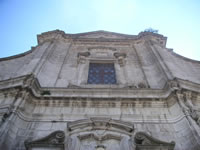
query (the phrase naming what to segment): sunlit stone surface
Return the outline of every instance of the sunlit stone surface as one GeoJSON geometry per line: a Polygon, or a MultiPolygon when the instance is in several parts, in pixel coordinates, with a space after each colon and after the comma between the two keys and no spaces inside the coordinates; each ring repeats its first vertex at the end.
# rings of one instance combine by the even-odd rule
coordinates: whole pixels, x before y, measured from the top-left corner
{"type": "Polygon", "coordinates": [[[25,53],[10,57],[0,59],[0,149],[4,150],[108,150],[199,150],[200,144],[200,62],[185,58],[179,55],[174,53],[172,49],[166,48],[167,38],[162,35],[150,32],[142,32],[137,35],[128,35],[103,31],[92,32],[76,34],[68,34],[58,30],[38,34],[38,45],[25,53]],[[90,64],[95,64],[92,69],[90,64]]]}

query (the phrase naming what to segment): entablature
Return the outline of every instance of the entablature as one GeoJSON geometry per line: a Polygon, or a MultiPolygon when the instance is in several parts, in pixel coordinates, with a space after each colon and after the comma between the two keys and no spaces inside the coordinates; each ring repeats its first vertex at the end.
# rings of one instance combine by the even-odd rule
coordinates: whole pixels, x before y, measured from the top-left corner
{"type": "Polygon", "coordinates": [[[134,88],[129,86],[107,85],[97,85],[99,86],[93,85],[92,87],[82,86],[76,86],[76,85],[64,88],[56,87],[41,87],[39,81],[31,74],[29,74],[29,75],[2,81],[0,81],[0,91],[4,91],[8,89],[17,88],[24,89],[31,92],[34,97],[41,99],[47,99],[62,98],[60,99],[67,98],[77,97],[82,98],[99,98],[104,99],[102,98],[109,99],[164,99],[168,98],[172,93],[173,95],[173,91],[180,90],[188,90],[198,94],[199,92],[200,94],[200,85],[187,81],[179,79],[176,79],[168,82],[163,89],[140,88],[134,88]]]}

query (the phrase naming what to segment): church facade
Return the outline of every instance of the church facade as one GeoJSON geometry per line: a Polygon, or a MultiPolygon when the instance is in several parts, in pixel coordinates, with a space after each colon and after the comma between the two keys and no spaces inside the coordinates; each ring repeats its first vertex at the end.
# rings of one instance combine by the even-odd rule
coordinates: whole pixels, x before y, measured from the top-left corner
{"type": "Polygon", "coordinates": [[[104,31],[99,31],[75,34],[67,34],[59,30],[55,30],[38,35],[38,45],[25,53],[5,58],[0,58],[0,149],[11,150],[200,150],[200,62],[183,57],[173,52],[173,50],[166,48],[167,38],[160,34],[149,32],[142,32],[137,35],[128,35],[104,31]]]}

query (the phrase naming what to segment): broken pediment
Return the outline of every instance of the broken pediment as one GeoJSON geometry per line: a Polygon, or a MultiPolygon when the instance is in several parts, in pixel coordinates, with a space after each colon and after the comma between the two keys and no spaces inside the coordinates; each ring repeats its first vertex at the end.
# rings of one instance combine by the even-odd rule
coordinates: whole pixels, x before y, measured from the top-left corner
{"type": "Polygon", "coordinates": [[[100,136],[104,134],[100,133],[99,133],[95,135],[94,133],[89,133],[91,132],[87,131],[86,134],[77,133],[77,136],[71,135],[69,133],[69,136],[65,142],[65,135],[63,131],[56,131],[43,138],[37,140],[31,141],[25,141],[25,144],[26,150],[79,150],[111,150],[174,150],[175,144],[174,142],[170,142],[170,143],[158,140],[143,132],[138,132],[133,136],[128,136],[118,133],[120,134],[105,134],[104,136],[100,136]]]}
{"type": "Polygon", "coordinates": [[[26,139],[25,144],[26,150],[174,150],[175,142],[165,142],[157,139],[151,136],[144,132],[140,132],[134,133],[134,127],[132,123],[125,122],[120,120],[114,120],[110,118],[94,118],[79,120],[68,123],[66,141],[65,138],[65,131],[56,131],[43,138],[36,140],[31,141],[26,139]]]}
{"type": "Polygon", "coordinates": [[[26,148],[26,150],[44,150],[42,149],[49,150],[62,150],[66,149],[64,147],[65,133],[62,131],[56,131],[50,134],[45,137],[35,140],[31,141],[30,140],[26,140],[24,143],[26,148]]]}
{"type": "Polygon", "coordinates": [[[161,141],[149,135],[144,132],[137,132],[134,139],[135,141],[136,146],[136,150],[174,150],[175,145],[175,141],[174,143],[173,141],[169,143],[167,142],[161,141]]]}

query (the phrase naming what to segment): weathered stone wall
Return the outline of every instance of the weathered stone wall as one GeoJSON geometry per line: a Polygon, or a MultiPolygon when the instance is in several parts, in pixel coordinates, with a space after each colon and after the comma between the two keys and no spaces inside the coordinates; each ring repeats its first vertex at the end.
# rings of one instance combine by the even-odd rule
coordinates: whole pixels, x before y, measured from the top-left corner
{"type": "MultiPolygon", "coordinates": [[[[19,90],[1,92],[1,109],[3,117],[6,112],[9,115],[1,121],[1,128],[0,133],[1,139],[0,144],[2,149],[13,149],[13,147],[20,150],[25,149],[24,144],[24,140],[32,140],[44,137],[53,132],[59,130],[64,131],[67,136],[68,134],[68,122],[99,117],[110,118],[132,123],[134,126],[134,133],[143,131],[152,136],[160,140],[168,142],[175,141],[176,145],[175,150],[196,150],[199,145],[198,133],[195,131],[200,128],[193,119],[188,119],[178,102],[178,98],[175,94],[164,100],[160,99],[155,100],[139,99],[132,98],[126,99],[96,99],[67,98],[47,100],[44,98],[35,98],[26,92],[19,90]]],[[[199,104],[199,100],[200,96],[194,93],[192,103],[199,104]]]]}
{"type": "Polygon", "coordinates": [[[166,49],[164,49],[158,45],[154,45],[154,46],[160,54],[163,60],[170,70],[174,77],[186,80],[199,84],[200,82],[200,75],[199,77],[200,71],[200,62],[198,61],[192,60],[179,55],[175,53],[171,50],[164,48],[166,49]]]}
{"type": "MultiPolygon", "coordinates": [[[[61,120],[63,121],[45,121],[47,117],[43,117],[44,120],[38,120],[40,121],[33,120],[25,121],[22,119],[20,119],[18,115],[13,115],[13,117],[8,120],[2,127],[1,125],[1,148],[6,149],[7,149],[15,147],[16,150],[21,150],[25,148],[24,145],[24,141],[28,139],[32,140],[44,137],[46,136],[54,131],[59,130],[63,131],[67,134],[68,130],[67,129],[67,121],[61,120]]],[[[178,150],[185,150],[189,149],[191,150],[195,150],[200,146],[197,142],[198,139],[195,139],[194,134],[187,119],[185,117],[180,120],[171,122],[170,123],[166,122],[161,123],[157,122],[152,122],[148,121],[148,124],[145,119],[143,121],[135,122],[134,118],[130,119],[134,125],[135,127],[135,132],[139,131],[143,131],[156,138],[167,142],[175,141],[176,143],[175,149],[178,150]]],[[[121,120],[127,120],[122,117],[121,120]]],[[[77,115],[75,119],[76,121],[77,117],[77,115]]],[[[50,117],[47,119],[50,120],[50,117]]],[[[73,114],[72,112],[72,116],[74,116],[73,114]]]]}
{"type": "MultiPolygon", "coordinates": [[[[10,58],[1,59],[0,64],[1,71],[0,76],[1,80],[12,78],[32,73],[36,75],[41,85],[47,87],[66,87],[70,84],[74,84],[78,85],[87,83],[87,73],[81,74],[81,70],[86,70],[90,61],[96,57],[90,55],[86,60],[86,64],[78,64],[79,59],[77,55],[81,52],[89,52],[92,47],[102,51],[102,57],[105,55],[109,48],[113,48],[116,53],[125,53],[126,57],[124,60],[124,65],[120,67],[115,65],[117,76],[117,80],[119,84],[137,87],[138,84],[142,83],[151,88],[160,89],[164,87],[168,79],[179,78],[197,83],[200,82],[199,74],[200,66],[198,62],[186,60],[167,50],[163,45],[162,37],[159,37],[147,35],[137,38],[134,36],[125,40],[123,36],[119,36],[115,35],[102,33],[100,40],[93,40],[90,38],[98,38],[98,33],[89,35],[82,35],[75,39],[69,36],[63,37],[58,33],[51,33],[55,36],[45,35],[40,40],[40,44],[29,52],[26,53],[20,56],[14,56],[10,58]],[[109,40],[111,41],[101,40],[102,36],[104,36],[103,38],[115,38],[119,41],[109,40]],[[86,39],[82,41],[77,40],[79,38],[86,39]],[[104,47],[104,50],[101,48],[104,47]]],[[[112,60],[117,64],[117,59],[112,56],[107,57],[112,60]]],[[[102,59],[103,62],[106,59],[102,59]]]]}
{"type": "Polygon", "coordinates": [[[39,45],[32,50],[24,54],[7,58],[0,59],[0,149],[15,150],[24,150],[25,146],[36,145],[40,142],[52,145],[55,144],[65,144],[65,149],[76,150],[80,148],[82,143],[82,149],[94,149],[95,144],[101,148],[106,145],[108,150],[125,150],[144,149],[145,144],[154,145],[154,149],[171,150],[197,150],[200,146],[200,78],[199,74],[200,66],[199,62],[183,58],[177,55],[165,48],[166,38],[160,35],[149,33],[141,33],[137,36],[126,35],[106,32],[103,31],[72,35],[59,31],[54,31],[37,36],[39,45]],[[87,84],[88,72],[90,62],[110,62],[114,64],[116,74],[117,84],[113,85],[97,85],[87,84]],[[63,132],[67,139],[55,142],[54,131],[61,133],[63,132]],[[69,146],[70,141],[78,138],[82,140],[74,143],[78,147],[69,146]],[[132,146],[127,146],[127,140],[132,146]],[[176,143],[174,149],[174,143],[170,143],[172,140],[176,143]],[[98,144],[100,141],[105,145],[98,144]],[[138,140],[136,135],[140,135],[138,140]]]}
{"type": "Polygon", "coordinates": [[[39,45],[31,50],[23,54],[9,57],[7,58],[1,58],[0,61],[0,80],[5,80],[21,76],[33,73],[36,67],[37,66],[39,65],[43,58],[43,53],[50,47],[48,47],[50,43],[48,42],[45,43],[40,45],[39,45]]]}

